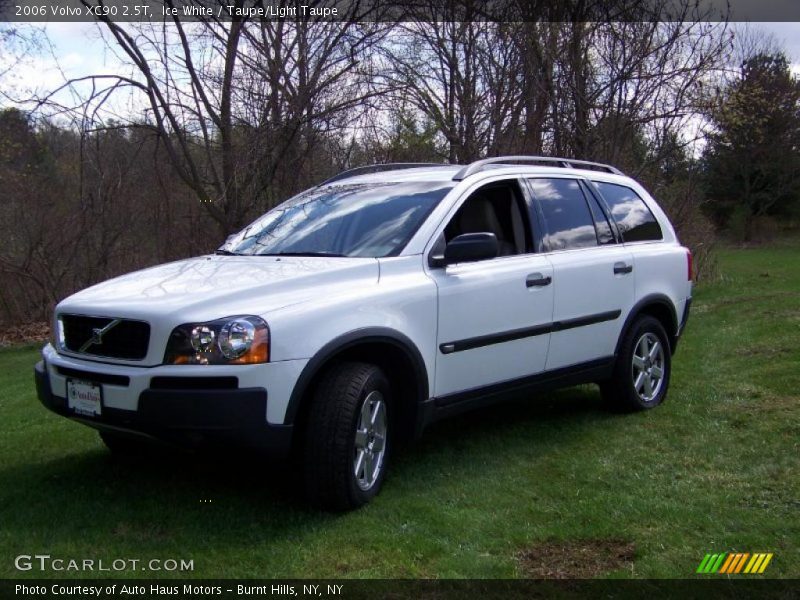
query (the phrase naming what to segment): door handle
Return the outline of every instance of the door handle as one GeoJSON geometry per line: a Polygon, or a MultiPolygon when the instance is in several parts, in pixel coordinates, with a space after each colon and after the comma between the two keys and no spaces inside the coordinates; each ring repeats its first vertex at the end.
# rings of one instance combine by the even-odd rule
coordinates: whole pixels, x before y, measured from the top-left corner
{"type": "Polygon", "coordinates": [[[622,262],[618,262],[614,264],[614,274],[627,274],[633,272],[633,266],[622,262]]]}
{"type": "Polygon", "coordinates": [[[526,287],[541,287],[546,286],[551,284],[552,280],[550,276],[545,277],[540,273],[532,273],[527,276],[526,281],[526,287]]]}

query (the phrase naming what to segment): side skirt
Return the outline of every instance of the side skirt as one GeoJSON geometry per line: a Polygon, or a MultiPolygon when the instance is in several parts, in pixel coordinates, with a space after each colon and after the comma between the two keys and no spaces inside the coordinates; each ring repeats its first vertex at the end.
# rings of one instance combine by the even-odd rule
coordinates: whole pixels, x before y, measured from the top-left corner
{"type": "Polygon", "coordinates": [[[542,393],[556,389],[600,381],[611,377],[615,360],[614,356],[607,357],[529,376],[429,399],[421,403],[417,428],[417,435],[421,434],[424,428],[434,422],[466,412],[510,400],[518,399],[521,394],[542,393]]]}

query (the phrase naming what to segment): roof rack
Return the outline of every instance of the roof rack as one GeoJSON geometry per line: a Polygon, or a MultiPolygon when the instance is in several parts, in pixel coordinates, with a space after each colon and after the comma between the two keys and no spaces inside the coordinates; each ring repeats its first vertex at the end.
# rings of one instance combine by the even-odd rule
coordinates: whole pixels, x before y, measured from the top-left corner
{"type": "Polygon", "coordinates": [[[602,170],[615,174],[621,175],[623,174],[620,170],[613,166],[601,163],[563,158],[539,156],[499,156],[476,161],[466,166],[453,176],[453,181],[460,181],[471,175],[480,171],[485,167],[494,164],[517,163],[522,162],[543,164],[565,168],[576,168],[585,167],[602,170]]]}
{"type": "Polygon", "coordinates": [[[449,167],[454,165],[440,163],[392,163],[376,164],[353,168],[342,172],[322,182],[319,186],[326,185],[342,179],[364,174],[374,173],[383,171],[404,169],[426,167],[449,167]]]}

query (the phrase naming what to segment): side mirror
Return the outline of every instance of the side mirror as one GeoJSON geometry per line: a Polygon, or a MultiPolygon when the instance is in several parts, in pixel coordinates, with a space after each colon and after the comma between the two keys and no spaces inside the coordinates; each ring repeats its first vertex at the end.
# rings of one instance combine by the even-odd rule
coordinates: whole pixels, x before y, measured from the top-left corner
{"type": "Polygon", "coordinates": [[[432,256],[430,263],[432,267],[442,267],[452,264],[464,262],[473,262],[497,257],[499,250],[497,239],[494,233],[482,232],[462,234],[455,237],[446,245],[443,256],[432,256]]]}

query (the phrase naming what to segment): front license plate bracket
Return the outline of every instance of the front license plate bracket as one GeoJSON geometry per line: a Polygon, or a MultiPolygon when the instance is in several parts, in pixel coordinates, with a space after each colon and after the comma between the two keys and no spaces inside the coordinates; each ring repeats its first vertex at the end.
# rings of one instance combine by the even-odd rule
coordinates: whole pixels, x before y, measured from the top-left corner
{"type": "Polygon", "coordinates": [[[101,416],[103,403],[102,394],[102,387],[100,384],[81,380],[71,379],[67,379],[66,385],[67,393],[67,405],[69,410],[76,415],[88,417],[97,417],[101,416]]]}

